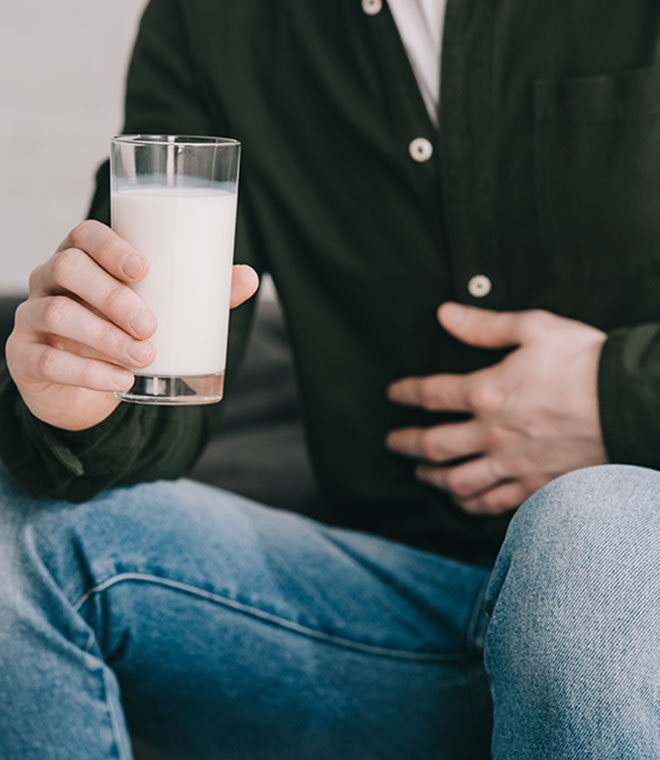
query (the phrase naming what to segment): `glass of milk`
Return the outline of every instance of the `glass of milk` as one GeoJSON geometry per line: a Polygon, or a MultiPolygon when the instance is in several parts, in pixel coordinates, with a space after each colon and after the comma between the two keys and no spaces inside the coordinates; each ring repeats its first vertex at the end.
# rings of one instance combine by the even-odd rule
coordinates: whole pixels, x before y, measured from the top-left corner
{"type": "Polygon", "coordinates": [[[113,139],[111,155],[111,206],[112,228],[147,258],[151,269],[144,280],[131,286],[156,315],[159,325],[152,339],[156,349],[155,359],[147,368],[129,368],[135,374],[135,383],[129,391],[117,394],[122,400],[138,403],[172,405],[213,403],[222,399],[225,369],[241,143],[225,138],[146,135],[124,135],[113,139]]]}

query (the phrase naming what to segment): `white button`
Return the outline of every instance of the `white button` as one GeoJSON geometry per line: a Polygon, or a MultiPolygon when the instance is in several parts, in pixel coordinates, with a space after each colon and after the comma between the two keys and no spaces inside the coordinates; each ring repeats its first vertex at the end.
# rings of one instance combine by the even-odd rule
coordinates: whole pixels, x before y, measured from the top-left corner
{"type": "Polygon", "coordinates": [[[471,278],[468,284],[468,290],[471,295],[476,298],[486,297],[492,291],[492,282],[488,277],[482,274],[480,274],[471,278]]]}
{"type": "Polygon", "coordinates": [[[368,15],[375,15],[379,13],[382,9],[382,0],[362,0],[362,8],[364,12],[368,15]]]}
{"type": "Polygon", "coordinates": [[[427,138],[419,137],[411,141],[409,145],[409,151],[410,155],[415,161],[420,163],[428,161],[433,156],[433,145],[427,138]]]}

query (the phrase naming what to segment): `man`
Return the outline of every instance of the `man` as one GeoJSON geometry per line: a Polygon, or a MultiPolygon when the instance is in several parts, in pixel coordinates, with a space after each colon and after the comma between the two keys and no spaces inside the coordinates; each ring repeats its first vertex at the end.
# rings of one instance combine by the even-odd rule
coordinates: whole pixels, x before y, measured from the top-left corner
{"type": "MultiPolygon", "coordinates": [[[[660,638],[658,537],[660,374],[660,186],[657,182],[660,12],[649,0],[625,4],[448,1],[344,0],[326,4],[289,0],[152,0],[143,19],[128,78],[125,132],[236,135],[245,145],[236,259],[273,274],[287,315],[301,387],[310,453],[336,527],[331,528],[187,481],[153,481],[185,475],[203,444],[208,412],[119,405],[112,392],[129,386],[132,378],[111,361],[149,364],[154,323],[126,284],[146,276],[147,263],[108,229],[108,167],[101,170],[91,216],[31,278],[29,300],[18,309],[2,383],[2,624],[0,734],[5,758],[129,758],[128,729],[180,757],[321,758],[486,758],[535,758],[648,758],[660,756],[658,687],[660,638]]],[[[247,305],[234,314],[229,366],[235,366],[251,316],[247,305]]],[[[238,269],[234,281],[234,304],[254,291],[250,269],[238,269]]]]}

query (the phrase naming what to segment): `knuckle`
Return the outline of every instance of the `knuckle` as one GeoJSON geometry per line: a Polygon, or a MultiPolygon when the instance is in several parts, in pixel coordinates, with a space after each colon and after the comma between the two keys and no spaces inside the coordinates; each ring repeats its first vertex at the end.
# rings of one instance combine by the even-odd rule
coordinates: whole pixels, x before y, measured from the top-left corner
{"type": "Polygon", "coordinates": [[[467,405],[469,409],[476,412],[480,410],[484,394],[483,391],[483,386],[475,384],[468,389],[466,396],[467,405]]]}
{"type": "Polygon", "coordinates": [[[541,322],[547,321],[551,315],[549,311],[545,309],[538,308],[534,308],[529,310],[526,312],[529,318],[536,321],[541,322]]]}
{"type": "Polygon", "coordinates": [[[545,330],[549,327],[549,322],[551,319],[551,314],[547,310],[541,309],[531,309],[524,312],[523,328],[526,334],[532,335],[545,330]]]}
{"type": "Polygon", "coordinates": [[[30,273],[28,281],[28,286],[30,293],[31,293],[38,289],[38,285],[43,269],[43,265],[39,265],[33,269],[30,273]]]}
{"type": "Polygon", "coordinates": [[[44,347],[39,356],[37,362],[36,371],[38,376],[51,381],[56,379],[57,351],[49,347],[44,347]]]}
{"type": "Polygon", "coordinates": [[[68,237],[68,241],[72,246],[77,248],[81,247],[83,239],[85,235],[86,222],[83,222],[77,226],[70,232],[68,237]]]}
{"type": "Polygon", "coordinates": [[[491,451],[504,448],[509,443],[510,435],[506,428],[495,425],[487,428],[484,433],[484,442],[487,450],[491,451]]]}
{"type": "Polygon", "coordinates": [[[76,248],[69,248],[57,253],[53,256],[51,269],[54,282],[57,285],[66,287],[69,283],[73,274],[80,268],[81,264],[82,252],[76,248]]]}
{"type": "Polygon", "coordinates": [[[79,381],[82,387],[93,388],[99,384],[99,374],[94,363],[90,362],[85,362],[80,371],[80,376],[79,381]]]}
{"type": "Polygon", "coordinates": [[[453,493],[460,496],[467,496],[468,494],[465,488],[461,473],[454,469],[450,469],[446,474],[446,483],[449,490],[453,493]]]}
{"type": "Polygon", "coordinates": [[[107,292],[103,300],[103,305],[106,311],[113,314],[118,314],[129,308],[128,299],[129,293],[128,289],[121,285],[114,285],[107,292]]]}
{"type": "Polygon", "coordinates": [[[75,248],[82,247],[84,240],[88,238],[89,233],[94,231],[94,229],[100,224],[93,220],[85,220],[76,226],[71,232],[69,236],[69,240],[75,248]]]}
{"type": "Polygon", "coordinates": [[[98,337],[98,346],[103,352],[110,356],[124,355],[124,342],[121,338],[116,327],[110,323],[106,323],[100,327],[98,337]]]}
{"type": "Polygon", "coordinates": [[[420,437],[420,450],[424,459],[432,460],[436,458],[438,453],[435,437],[430,429],[422,433],[420,437]]]}
{"type": "Polygon", "coordinates": [[[497,514],[505,510],[509,507],[506,498],[492,490],[481,495],[478,500],[482,511],[489,514],[497,514]]]}
{"type": "Polygon", "coordinates": [[[493,415],[498,413],[502,408],[504,404],[504,394],[491,383],[478,383],[468,390],[467,397],[467,405],[473,411],[479,414],[493,415]]]}
{"type": "Polygon", "coordinates": [[[524,494],[524,498],[527,498],[546,484],[550,480],[547,478],[539,475],[537,476],[530,476],[523,480],[524,494]]]}
{"type": "Polygon", "coordinates": [[[497,514],[504,509],[501,498],[496,496],[491,496],[487,494],[481,496],[478,501],[481,512],[493,515],[497,514]]]}
{"type": "Polygon", "coordinates": [[[436,402],[437,395],[433,379],[427,378],[422,381],[419,388],[420,400],[420,405],[425,409],[432,410],[436,402]]]}
{"type": "Polygon", "coordinates": [[[5,355],[9,366],[13,364],[16,357],[20,356],[20,352],[17,343],[17,338],[14,330],[8,337],[5,344],[5,355]]]}
{"type": "Polygon", "coordinates": [[[43,316],[43,322],[48,332],[57,333],[60,329],[70,310],[71,304],[68,298],[64,296],[56,296],[49,299],[45,306],[43,316]]]}
{"type": "Polygon", "coordinates": [[[486,459],[490,478],[495,482],[498,482],[504,480],[506,476],[505,471],[505,465],[496,458],[491,456],[486,459]]]}
{"type": "Polygon", "coordinates": [[[7,368],[12,378],[16,381],[19,377],[28,374],[25,369],[29,370],[29,361],[25,349],[25,344],[13,331],[6,340],[4,356],[7,368]]]}
{"type": "Polygon", "coordinates": [[[25,302],[20,303],[16,310],[14,314],[14,323],[15,327],[26,327],[29,323],[29,314],[31,310],[29,305],[27,301],[23,301],[25,302]]]}

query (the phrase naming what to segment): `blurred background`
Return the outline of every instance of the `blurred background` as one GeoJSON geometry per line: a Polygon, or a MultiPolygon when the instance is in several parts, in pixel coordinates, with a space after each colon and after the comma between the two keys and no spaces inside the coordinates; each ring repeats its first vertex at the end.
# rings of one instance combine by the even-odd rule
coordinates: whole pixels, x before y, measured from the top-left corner
{"type": "Polygon", "coordinates": [[[30,270],[50,256],[70,229],[84,218],[92,192],[95,169],[108,154],[110,140],[121,128],[124,79],[130,53],[145,0],[61,0],[51,3],[40,0],[23,0],[3,3],[0,31],[0,125],[0,227],[3,243],[0,258],[0,293],[25,292],[30,270]]]}

